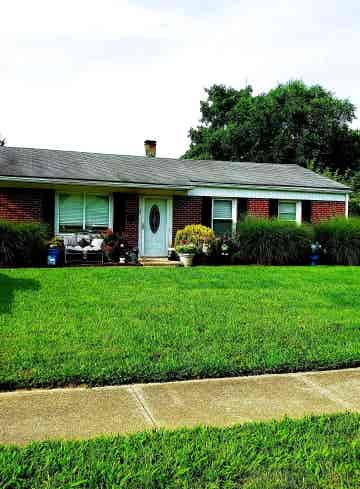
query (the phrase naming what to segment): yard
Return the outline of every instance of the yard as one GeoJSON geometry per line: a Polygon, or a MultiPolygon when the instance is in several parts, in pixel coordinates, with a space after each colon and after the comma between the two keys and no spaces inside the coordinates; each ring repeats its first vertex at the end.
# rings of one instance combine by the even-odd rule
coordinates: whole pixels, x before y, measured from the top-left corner
{"type": "Polygon", "coordinates": [[[0,269],[0,388],[5,389],[36,386],[54,386],[74,384],[112,384],[261,373],[360,366],[360,269],[349,267],[201,267],[189,269],[119,268],[0,269]]]}
{"type": "Polygon", "coordinates": [[[322,488],[358,488],[360,483],[359,450],[360,446],[359,429],[360,415],[347,413],[331,416],[314,417],[297,420],[284,419],[280,422],[250,424],[223,429],[213,428],[200,428],[189,430],[147,432],[126,437],[114,437],[83,441],[63,442],[58,441],[34,443],[24,448],[14,447],[0,447],[0,486],[19,489],[62,488],[78,487],[91,489],[116,487],[129,489],[148,488],[236,488],[241,487],[249,489],[322,488]]]}

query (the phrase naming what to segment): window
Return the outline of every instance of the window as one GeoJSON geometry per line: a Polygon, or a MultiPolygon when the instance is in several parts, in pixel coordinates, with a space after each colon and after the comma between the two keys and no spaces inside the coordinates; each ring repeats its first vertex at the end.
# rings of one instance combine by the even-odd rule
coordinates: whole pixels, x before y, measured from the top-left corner
{"type": "Polygon", "coordinates": [[[280,220],[288,221],[292,221],[296,222],[297,220],[297,203],[293,202],[279,201],[278,206],[278,216],[280,220]]]}
{"type": "Polygon", "coordinates": [[[58,214],[59,232],[77,232],[83,230],[89,230],[104,229],[111,227],[110,218],[110,200],[108,195],[81,193],[60,193],[58,196],[58,214]]]}
{"type": "Polygon", "coordinates": [[[234,220],[233,216],[234,214],[233,209],[236,204],[232,199],[227,200],[223,199],[214,199],[213,204],[212,227],[216,235],[220,235],[230,234],[233,232],[234,224],[234,220]]]}

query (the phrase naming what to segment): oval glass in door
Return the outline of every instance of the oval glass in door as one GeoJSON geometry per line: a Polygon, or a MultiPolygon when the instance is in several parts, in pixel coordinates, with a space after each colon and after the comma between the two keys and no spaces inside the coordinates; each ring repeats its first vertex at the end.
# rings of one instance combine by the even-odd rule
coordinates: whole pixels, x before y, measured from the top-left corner
{"type": "Polygon", "coordinates": [[[159,230],[160,224],[160,212],[159,207],[155,204],[151,207],[149,215],[149,222],[150,228],[153,234],[154,234],[159,230]]]}

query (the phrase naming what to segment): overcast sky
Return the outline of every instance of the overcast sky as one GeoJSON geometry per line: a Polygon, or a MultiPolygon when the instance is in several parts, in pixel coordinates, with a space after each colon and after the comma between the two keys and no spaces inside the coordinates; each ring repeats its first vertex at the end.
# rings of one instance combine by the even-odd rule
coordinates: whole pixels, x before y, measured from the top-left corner
{"type": "Polygon", "coordinates": [[[257,93],[266,91],[277,83],[300,77],[308,84],[319,83],[340,97],[348,98],[360,108],[360,0],[203,0],[0,0],[1,28],[0,85],[1,89],[0,132],[7,137],[8,145],[128,154],[143,154],[143,142],[146,138],[158,140],[158,156],[180,156],[188,147],[187,133],[190,127],[196,125],[200,116],[199,102],[204,96],[203,88],[219,82],[239,89],[249,82],[257,93]]]}

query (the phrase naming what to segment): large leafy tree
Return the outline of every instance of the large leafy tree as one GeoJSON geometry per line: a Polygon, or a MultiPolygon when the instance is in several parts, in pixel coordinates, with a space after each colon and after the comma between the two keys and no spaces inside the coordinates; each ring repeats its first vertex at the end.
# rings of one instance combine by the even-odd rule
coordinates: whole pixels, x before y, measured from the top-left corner
{"type": "Polygon", "coordinates": [[[356,168],[360,162],[360,133],[351,129],[349,124],[355,119],[355,106],[348,100],[339,99],[319,85],[307,86],[301,81],[292,81],[280,85],[266,93],[254,96],[251,85],[239,90],[221,85],[214,85],[206,90],[207,98],[201,102],[201,118],[199,127],[189,129],[190,147],[184,156],[185,158],[286,163],[296,163],[306,167],[310,162],[320,169],[329,168],[343,172],[348,168],[356,168]]]}

